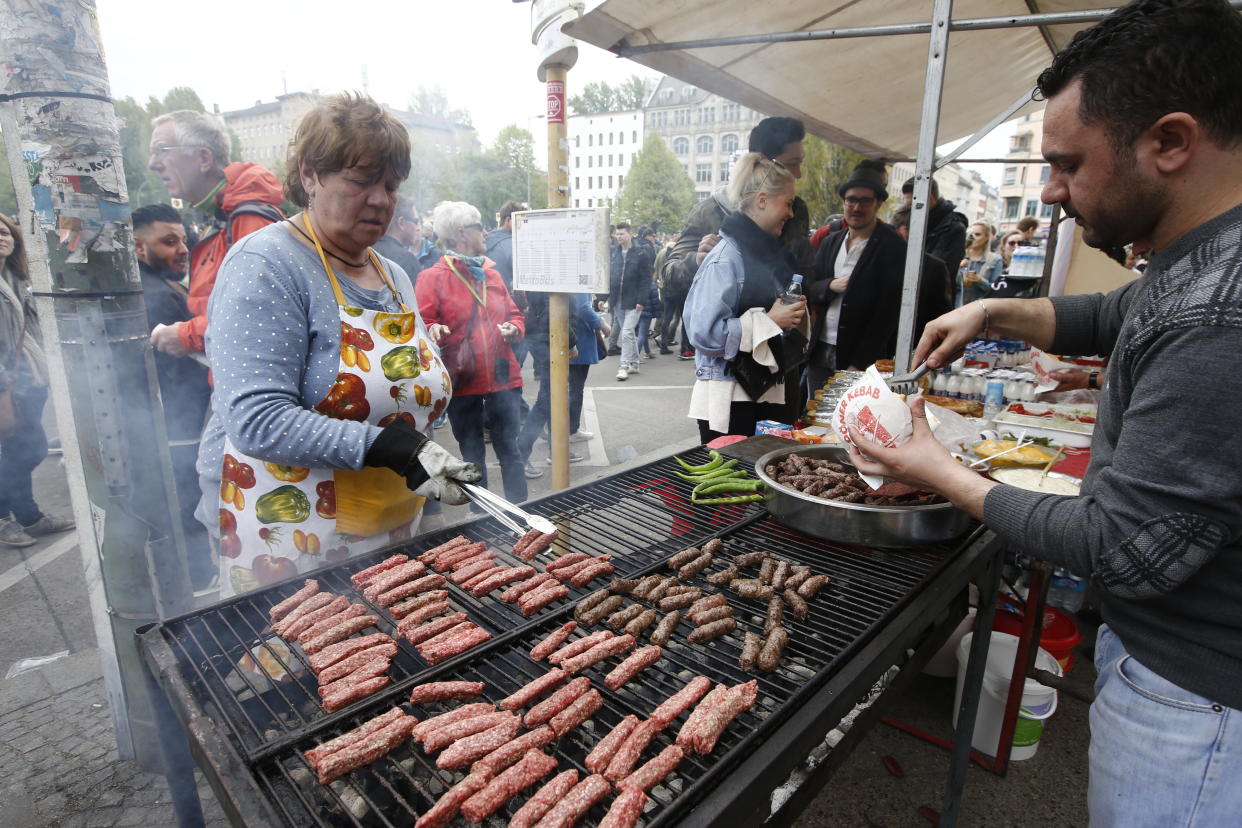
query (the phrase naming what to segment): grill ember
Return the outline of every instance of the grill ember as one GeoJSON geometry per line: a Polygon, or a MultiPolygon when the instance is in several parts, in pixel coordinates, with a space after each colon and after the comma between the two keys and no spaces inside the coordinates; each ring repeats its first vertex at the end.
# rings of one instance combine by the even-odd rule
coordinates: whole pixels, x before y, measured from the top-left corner
{"type": "MultiPolygon", "coordinates": [[[[315,572],[316,591],[291,581],[158,624],[143,635],[147,653],[180,715],[206,726],[228,750],[202,750],[206,771],[232,799],[234,813],[259,814],[286,825],[431,825],[491,815],[530,825],[547,818],[593,825],[667,824],[724,781],[744,757],[796,710],[807,691],[827,681],[943,564],[945,550],[884,552],[825,543],[782,526],[755,504],[692,507],[689,485],[672,477],[672,461],[660,461],[528,504],[561,527],[561,535],[527,561],[511,552],[516,539],[490,518],[315,572]],[[321,611],[340,598],[363,606],[386,638],[387,686],[333,714],[325,711],[305,652],[275,635],[269,621],[288,631],[303,604],[321,611]],[[406,611],[412,614],[443,602],[490,638],[436,665],[406,639],[392,608],[427,595],[404,585],[435,572],[447,581],[425,586],[444,593],[406,611]],[[528,617],[513,586],[528,583],[530,593],[557,593],[528,617]],[[474,562],[477,568],[492,591],[477,595],[453,577],[474,562]],[[619,598],[611,612],[586,624],[581,611],[619,598]],[[573,576],[593,570],[616,579],[605,588],[573,576]]],[[[706,453],[682,454],[689,463],[703,463],[706,453]]]]}

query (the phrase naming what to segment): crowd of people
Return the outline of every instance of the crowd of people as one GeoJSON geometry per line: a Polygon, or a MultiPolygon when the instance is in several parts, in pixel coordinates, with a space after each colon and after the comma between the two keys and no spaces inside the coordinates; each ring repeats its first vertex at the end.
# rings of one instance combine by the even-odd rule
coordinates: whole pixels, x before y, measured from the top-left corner
{"type": "MultiPolygon", "coordinates": [[[[523,204],[510,200],[492,217],[463,202],[440,203],[424,218],[413,201],[397,192],[410,170],[408,141],[397,122],[367,97],[343,95],[324,100],[304,118],[291,144],[285,182],[260,164],[231,161],[228,133],[213,115],[184,109],[154,120],[147,165],[196,220],[192,225],[169,203],[144,204],[133,211],[134,251],[140,271],[193,586],[234,592],[408,535],[441,504],[413,492],[463,499],[453,480],[487,481],[486,446],[497,456],[506,499],[525,501],[528,481],[545,475],[552,404],[547,294],[513,290],[512,221],[523,204]],[[273,501],[300,517],[296,532],[269,523],[273,501]],[[446,424],[463,457],[447,456],[432,438],[446,424]],[[537,389],[524,398],[522,370],[528,359],[537,389]]],[[[838,225],[812,230],[806,204],[792,192],[801,173],[805,129],[795,118],[777,117],[758,122],[728,186],[695,205],[676,235],[618,220],[613,228],[608,293],[575,295],[570,303],[569,440],[580,445],[595,436],[581,424],[584,393],[591,366],[616,357],[616,381],[625,381],[658,355],[694,362],[696,385],[691,411],[703,434],[750,433],[757,419],[794,420],[807,392],[838,367],[856,367],[893,351],[905,247],[899,208],[889,224],[878,218],[888,194],[884,163],[864,161],[840,190],[845,211],[838,225]],[[779,379],[752,401],[731,382],[746,310],[757,303],[771,310],[767,324],[746,320],[747,338],[781,332],[779,379]],[[808,303],[775,303],[794,273],[803,274],[808,303]]],[[[74,523],[39,511],[31,493],[31,471],[47,454],[40,420],[48,386],[19,229],[7,220],[0,222],[0,310],[7,315],[0,346],[0,470],[17,483],[0,500],[0,545],[24,546],[74,523]]],[[[951,202],[932,200],[928,266],[934,288],[924,290],[920,321],[981,293],[1003,266],[1005,250],[990,252],[981,224],[972,227],[968,252],[964,219],[951,202]],[[962,261],[955,292],[947,263],[962,261]]],[[[570,462],[586,459],[571,446],[570,462]]]]}

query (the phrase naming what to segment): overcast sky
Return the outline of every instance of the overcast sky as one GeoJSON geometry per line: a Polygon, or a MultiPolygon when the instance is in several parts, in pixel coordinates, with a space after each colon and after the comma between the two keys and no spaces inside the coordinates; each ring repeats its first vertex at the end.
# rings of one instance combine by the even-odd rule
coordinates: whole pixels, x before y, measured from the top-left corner
{"type": "MultiPolygon", "coordinates": [[[[203,3],[96,0],[113,97],[133,97],[141,103],[178,85],[195,88],[209,110],[216,104],[223,111],[248,107],[259,101],[270,101],[285,91],[362,89],[364,64],[370,95],[395,107],[404,108],[418,85],[443,87],[451,106],[469,110],[482,142],[488,145],[503,126],[513,123],[532,131],[537,137],[536,156],[542,166],[546,158],[543,139],[544,86],[537,80],[535,51],[530,38],[530,4],[500,0],[299,0],[280,2],[269,0],[209,0],[203,3]]],[[[620,81],[634,73],[655,78],[658,74],[588,44],[580,44],[578,62],[568,77],[570,95],[592,80],[620,81]]],[[[1010,126],[969,153],[975,157],[1003,154],[1010,126]]],[[[999,181],[999,168],[980,169],[993,182],[999,181]]]]}

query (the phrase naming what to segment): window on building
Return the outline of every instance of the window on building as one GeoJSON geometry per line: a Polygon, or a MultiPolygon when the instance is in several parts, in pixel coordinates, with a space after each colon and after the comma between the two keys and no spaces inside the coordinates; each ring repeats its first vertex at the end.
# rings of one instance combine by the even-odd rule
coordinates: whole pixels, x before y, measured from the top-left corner
{"type": "Polygon", "coordinates": [[[632,143],[637,143],[637,132],[635,129],[632,133],[632,143]]]}
{"type": "Polygon", "coordinates": [[[602,168],[604,165],[604,157],[601,153],[597,159],[597,164],[602,168]]]}
{"type": "Polygon", "coordinates": [[[617,143],[624,145],[624,132],[620,130],[617,134],[617,143]]]}
{"type": "Polygon", "coordinates": [[[683,109],[674,110],[674,124],[678,126],[684,126],[689,124],[689,110],[683,109]]]}
{"type": "Polygon", "coordinates": [[[579,177],[575,177],[574,180],[574,188],[575,190],[580,189],[580,181],[579,177]]]}
{"type": "Polygon", "coordinates": [[[611,189],[613,186],[613,178],[615,178],[611,175],[609,176],[608,177],[608,187],[611,189]]]}
{"type": "Polygon", "coordinates": [[[574,203],[575,208],[579,208],[581,206],[580,204],[580,200],[575,198],[574,203]]]}
{"type": "Polygon", "coordinates": [[[706,191],[696,191],[696,201],[704,201],[710,196],[710,192],[706,191]]]}
{"type": "Polygon", "coordinates": [[[723,184],[728,183],[730,179],[730,169],[728,161],[720,163],[719,178],[720,183],[723,184]]]}
{"type": "Polygon", "coordinates": [[[696,164],[695,179],[696,183],[702,183],[711,184],[711,164],[707,163],[696,164]]]}
{"type": "Polygon", "coordinates": [[[714,147],[714,139],[710,136],[700,136],[697,140],[696,150],[698,154],[704,155],[713,153],[714,147]]]}
{"type": "Polygon", "coordinates": [[[740,120],[741,108],[739,104],[730,103],[722,106],[722,121],[727,122],[735,122],[740,120]]]}
{"type": "Polygon", "coordinates": [[[587,207],[589,208],[593,207],[593,199],[589,198],[587,200],[587,207]]]}
{"type": "Polygon", "coordinates": [[[580,136],[575,136],[575,148],[579,148],[580,146],[580,136]]]}
{"type": "Polygon", "coordinates": [[[618,188],[622,188],[624,185],[624,175],[617,175],[617,184],[618,188]]]}
{"type": "Polygon", "coordinates": [[[689,169],[687,164],[684,163],[680,165],[682,166],[683,172],[687,175],[689,175],[689,169]]]}
{"type": "Polygon", "coordinates": [[[1003,181],[1003,186],[1011,186],[1016,183],[1017,175],[1017,167],[1009,166],[1004,168],[1003,181]]]}
{"type": "Polygon", "coordinates": [[[701,122],[704,124],[714,124],[715,122],[716,110],[714,106],[712,107],[707,107],[700,110],[701,114],[701,122]]]}
{"type": "Polygon", "coordinates": [[[608,134],[608,141],[609,145],[613,145],[614,141],[614,134],[610,132],[608,134]]]}
{"type": "Polygon", "coordinates": [[[738,150],[738,136],[735,134],[727,134],[721,137],[721,152],[730,154],[738,150]]]}
{"type": "Polygon", "coordinates": [[[587,189],[592,189],[593,187],[593,177],[589,176],[587,180],[587,189]]]}
{"type": "Polygon", "coordinates": [[[670,87],[665,89],[661,90],[661,102],[667,102],[671,100],[673,96],[674,92],[670,87]]]}
{"type": "Polygon", "coordinates": [[[689,139],[685,137],[679,137],[673,140],[673,150],[676,155],[687,155],[689,152],[689,139]]]}
{"type": "Polygon", "coordinates": [[[588,135],[588,146],[593,146],[593,140],[594,136],[592,135],[588,135]]]}
{"type": "Polygon", "coordinates": [[[1052,217],[1053,205],[1051,204],[1041,204],[1040,212],[1039,214],[1041,218],[1048,219],[1052,217]]]}
{"type": "Polygon", "coordinates": [[[593,167],[593,164],[594,156],[587,156],[588,158],[588,166],[589,168],[593,167]]]}
{"type": "Polygon", "coordinates": [[[1038,210],[1039,204],[1038,199],[1028,199],[1026,202],[1026,208],[1023,215],[1026,216],[1036,215],[1038,210]]]}
{"type": "Polygon", "coordinates": [[[682,88],[681,94],[683,100],[689,100],[693,96],[694,92],[694,87],[690,86],[686,86],[682,88]]]}
{"type": "Polygon", "coordinates": [[[608,157],[608,164],[609,166],[613,166],[613,161],[614,157],[611,153],[608,157]]]}
{"type": "Polygon", "coordinates": [[[1025,152],[1030,150],[1033,133],[1029,132],[1014,135],[1011,139],[1010,148],[1010,152],[1025,152]]]}
{"type": "Polygon", "coordinates": [[[1040,184],[1043,185],[1047,183],[1050,175],[1050,165],[1045,164],[1041,166],[1040,179],[1040,184]]]}
{"type": "Polygon", "coordinates": [[[580,168],[580,157],[576,156],[575,157],[574,159],[575,163],[575,168],[580,168]]]}
{"type": "Polygon", "coordinates": [[[1005,200],[1005,218],[1008,220],[1015,220],[1019,218],[1019,209],[1021,199],[1017,197],[1007,197],[1005,200]]]}

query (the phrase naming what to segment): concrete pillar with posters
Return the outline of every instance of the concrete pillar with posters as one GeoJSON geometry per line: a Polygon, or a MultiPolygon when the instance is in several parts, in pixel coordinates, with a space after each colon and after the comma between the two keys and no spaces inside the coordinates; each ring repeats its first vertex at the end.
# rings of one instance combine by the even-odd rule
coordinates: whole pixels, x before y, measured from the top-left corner
{"type": "MultiPolygon", "coordinates": [[[[138,759],[146,768],[182,776],[190,769],[185,740],[139,654],[134,633],[142,625],[190,610],[192,600],[168,448],[135,252],[122,157],[94,3],[42,4],[0,0],[0,131],[18,202],[18,221],[24,236],[48,368],[50,397],[54,405],[106,691],[121,759],[138,759]]],[[[191,774],[188,791],[173,789],[180,823],[201,822],[191,774]]]]}
{"type": "MultiPolygon", "coordinates": [[[[546,84],[548,167],[548,208],[564,208],[569,206],[566,108],[568,71],[577,61],[577,44],[561,31],[561,25],[581,15],[583,3],[566,0],[536,0],[532,4],[532,39],[537,47],[539,57],[538,78],[546,84]]],[[[569,311],[570,294],[549,293],[549,342],[551,407],[552,491],[569,487],[568,403],[569,311]]]]}

